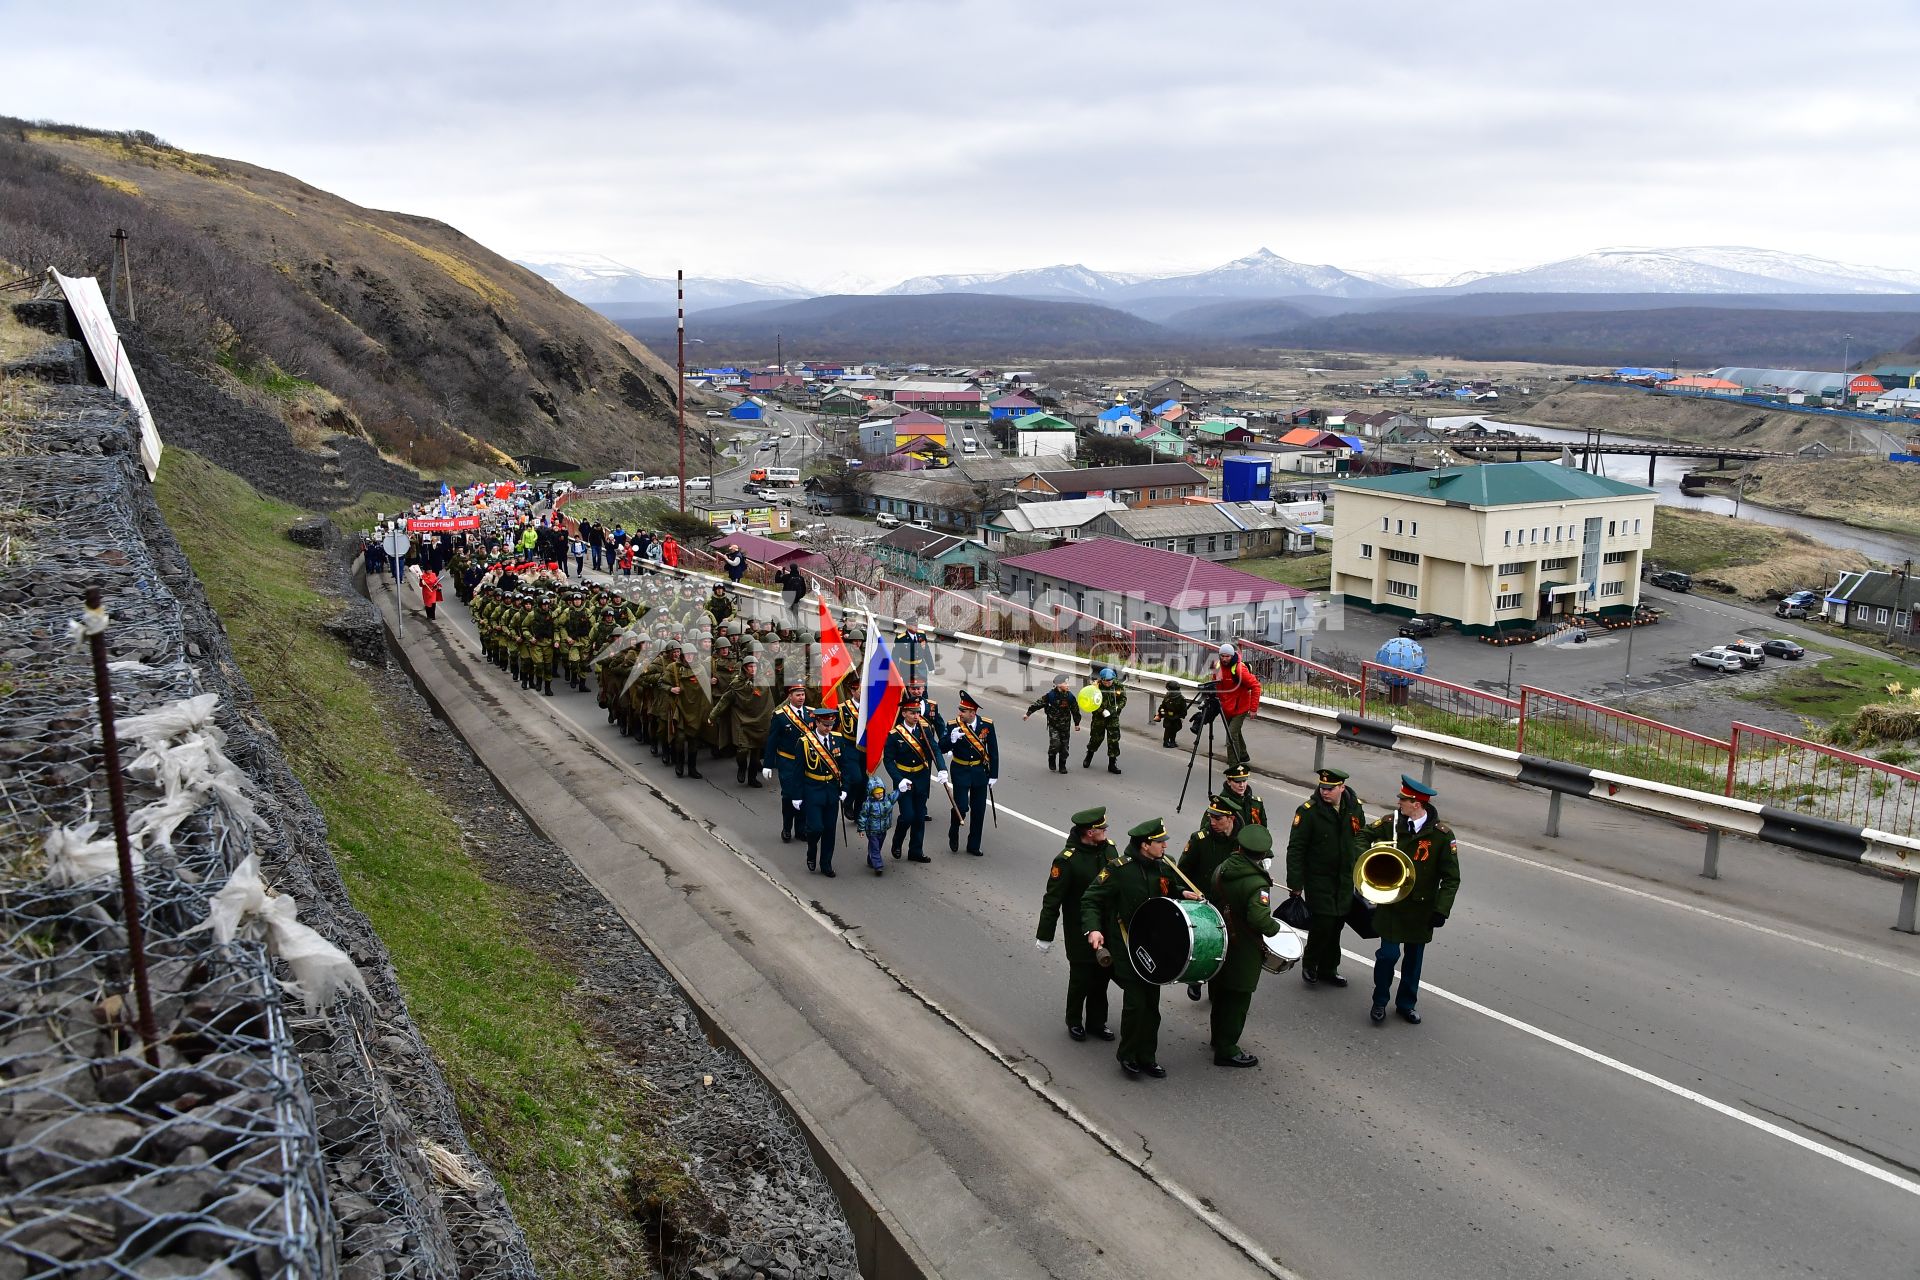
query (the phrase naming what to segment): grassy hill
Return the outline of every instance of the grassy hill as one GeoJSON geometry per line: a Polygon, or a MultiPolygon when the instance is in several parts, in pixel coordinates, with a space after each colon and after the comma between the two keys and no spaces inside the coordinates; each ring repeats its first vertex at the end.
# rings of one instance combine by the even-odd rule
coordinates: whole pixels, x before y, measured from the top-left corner
{"type": "MultiPolygon", "coordinates": [[[[502,454],[538,453],[590,465],[665,463],[674,391],[670,369],[611,322],[445,224],[411,215],[366,209],[277,172],[242,162],[188,153],[143,133],[109,133],[0,118],[0,259],[25,269],[108,276],[112,229],[127,229],[139,318],[130,346],[153,352],[286,423],[296,444],[311,446],[341,434],[372,440],[387,455],[438,475],[499,468],[502,454]]],[[[164,434],[168,405],[156,403],[164,434]]]]}

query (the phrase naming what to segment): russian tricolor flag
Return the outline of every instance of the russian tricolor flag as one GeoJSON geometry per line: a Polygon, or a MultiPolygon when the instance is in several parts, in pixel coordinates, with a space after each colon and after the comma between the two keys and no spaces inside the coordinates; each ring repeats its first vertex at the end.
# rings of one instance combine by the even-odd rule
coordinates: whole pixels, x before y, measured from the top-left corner
{"type": "Polygon", "coordinates": [[[863,666],[855,734],[855,740],[864,750],[868,774],[879,770],[886,737],[896,720],[904,689],[903,680],[894,663],[885,636],[870,622],[863,666]]]}

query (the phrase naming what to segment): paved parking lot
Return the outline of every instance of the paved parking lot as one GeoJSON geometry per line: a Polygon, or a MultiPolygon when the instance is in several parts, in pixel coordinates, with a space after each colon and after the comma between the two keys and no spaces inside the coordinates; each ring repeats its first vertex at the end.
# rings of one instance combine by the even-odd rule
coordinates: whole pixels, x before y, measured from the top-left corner
{"type": "MultiPolygon", "coordinates": [[[[1688,685],[1739,682],[1753,673],[1728,674],[1689,666],[1690,654],[1738,638],[1761,639],[1779,635],[1801,641],[1823,633],[1730,603],[1644,587],[1642,601],[1666,611],[1658,624],[1592,635],[1585,643],[1573,643],[1569,637],[1526,645],[1494,646],[1452,632],[1420,641],[1429,658],[1428,674],[1465,686],[1500,693],[1527,684],[1606,701],[1688,685]]],[[[1313,642],[1314,654],[1371,659],[1386,640],[1395,636],[1402,619],[1350,608],[1333,611],[1313,642]]],[[[1768,659],[1767,667],[1800,665],[1768,659]]],[[[1819,652],[1810,650],[1804,662],[1818,661],[1819,652]]]]}

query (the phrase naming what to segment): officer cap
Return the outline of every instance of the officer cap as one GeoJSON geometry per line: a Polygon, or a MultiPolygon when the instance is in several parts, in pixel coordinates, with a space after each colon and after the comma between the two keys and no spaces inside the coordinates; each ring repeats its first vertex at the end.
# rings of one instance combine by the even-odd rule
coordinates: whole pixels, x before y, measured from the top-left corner
{"type": "Polygon", "coordinates": [[[815,718],[826,717],[837,717],[839,713],[837,708],[823,705],[813,708],[811,713],[815,718]]]}
{"type": "Polygon", "coordinates": [[[1437,794],[1437,790],[1413,778],[1409,775],[1402,774],[1400,797],[1419,799],[1424,801],[1434,798],[1437,794]]]}
{"type": "Polygon", "coordinates": [[[963,709],[979,709],[980,705],[968,691],[962,690],[958,696],[958,705],[963,709]]]}
{"type": "Polygon", "coordinates": [[[1217,799],[1210,802],[1206,811],[1207,816],[1212,817],[1218,816],[1223,817],[1234,817],[1234,811],[1227,807],[1217,799]]]}
{"type": "Polygon", "coordinates": [[[784,690],[789,694],[796,690],[804,691],[806,687],[803,682],[795,681],[787,684],[784,690]]]}
{"type": "Polygon", "coordinates": [[[1250,768],[1244,763],[1237,763],[1228,767],[1224,772],[1223,776],[1228,780],[1244,780],[1250,777],[1250,768]]]}
{"type": "Polygon", "coordinates": [[[1250,825],[1242,828],[1238,836],[1238,843],[1240,848],[1248,853],[1263,857],[1271,854],[1273,846],[1272,835],[1266,827],[1258,825],[1250,825]]]}
{"type": "Polygon", "coordinates": [[[1164,821],[1158,817],[1141,822],[1128,830],[1129,837],[1143,842],[1167,838],[1164,821]]]}
{"type": "Polygon", "coordinates": [[[1107,821],[1106,810],[1104,806],[1100,806],[1076,812],[1071,817],[1071,821],[1074,825],[1082,827],[1105,826],[1107,821]]]}
{"type": "Polygon", "coordinates": [[[1321,784],[1328,785],[1343,783],[1347,781],[1349,777],[1348,773],[1342,770],[1334,768],[1324,768],[1318,771],[1318,779],[1321,784]]]}

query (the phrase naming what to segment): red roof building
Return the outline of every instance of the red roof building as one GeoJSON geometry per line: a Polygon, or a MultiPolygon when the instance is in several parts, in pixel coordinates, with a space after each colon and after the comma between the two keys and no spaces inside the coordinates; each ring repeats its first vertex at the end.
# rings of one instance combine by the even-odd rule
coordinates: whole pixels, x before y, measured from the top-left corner
{"type": "Polygon", "coordinates": [[[1216,643],[1243,638],[1286,650],[1295,650],[1309,592],[1196,557],[1111,538],[1091,538],[1000,561],[999,572],[1008,596],[1038,609],[1057,604],[1117,625],[1152,625],[1216,643]]]}

